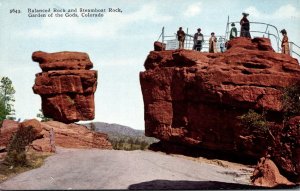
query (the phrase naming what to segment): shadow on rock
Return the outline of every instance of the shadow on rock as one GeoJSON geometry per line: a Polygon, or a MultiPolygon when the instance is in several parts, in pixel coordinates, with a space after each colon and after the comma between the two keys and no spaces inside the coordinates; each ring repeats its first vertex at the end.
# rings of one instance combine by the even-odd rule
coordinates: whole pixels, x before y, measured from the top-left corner
{"type": "Polygon", "coordinates": [[[257,159],[249,156],[248,157],[244,157],[238,153],[230,153],[225,151],[219,150],[210,150],[205,148],[194,146],[188,146],[178,143],[172,143],[165,141],[159,141],[159,142],[151,144],[148,149],[156,152],[157,151],[164,152],[168,154],[179,154],[192,157],[204,157],[208,159],[214,159],[227,160],[227,161],[239,163],[247,165],[256,165],[257,163],[257,159]]]}
{"type": "MultiPolygon", "coordinates": [[[[176,181],[168,180],[152,180],[154,181],[143,182],[135,184],[130,185],[127,189],[134,190],[143,190],[147,189],[164,190],[184,190],[182,189],[189,190],[229,190],[227,189],[234,190],[243,189],[252,190],[265,189],[269,189],[271,188],[264,187],[260,187],[251,185],[247,185],[234,183],[229,183],[214,181],[188,181],[180,180],[176,181]]],[[[297,186],[280,186],[273,188],[276,189],[299,189],[299,185],[297,186]]]]}

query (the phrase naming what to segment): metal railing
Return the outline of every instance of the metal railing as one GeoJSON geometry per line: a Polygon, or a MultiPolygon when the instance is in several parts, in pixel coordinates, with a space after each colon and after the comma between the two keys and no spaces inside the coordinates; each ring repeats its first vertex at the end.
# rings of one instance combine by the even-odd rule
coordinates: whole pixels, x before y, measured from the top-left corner
{"type": "MultiPolygon", "coordinates": [[[[279,34],[280,34],[276,26],[267,23],[259,22],[250,22],[250,26],[252,30],[250,30],[250,33],[252,37],[265,37],[270,39],[273,46],[273,49],[277,52],[281,52],[281,42],[282,42],[279,34]]],[[[158,41],[159,41],[161,37],[162,42],[166,44],[166,50],[170,50],[177,49],[179,45],[176,33],[172,35],[165,35],[165,28],[163,27],[160,35],[158,39],[158,41]]],[[[225,35],[223,36],[216,36],[218,40],[217,43],[217,49],[219,53],[220,51],[220,43],[225,43],[230,40],[229,39],[230,28],[229,28],[232,23],[239,25],[239,22],[229,22],[229,15],[228,18],[226,26],[225,35]]],[[[296,44],[293,42],[289,42],[290,50],[290,55],[295,58],[300,59],[300,47],[296,44]]],[[[186,30],[186,34],[184,46],[184,49],[189,49],[189,50],[193,49],[194,43],[193,39],[193,35],[189,34],[188,33],[188,27],[186,30]]],[[[209,43],[208,39],[210,38],[210,35],[204,35],[204,41],[202,45],[202,52],[208,52],[209,43]]],[[[240,30],[238,30],[238,35],[240,32],[240,30]]]]}
{"type": "MultiPolygon", "coordinates": [[[[166,50],[171,50],[178,49],[179,45],[179,43],[177,39],[177,34],[175,33],[172,35],[165,35],[164,32],[164,27],[162,28],[162,32],[160,35],[157,41],[161,40],[162,38],[162,42],[166,44],[166,50]]],[[[188,27],[186,30],[187,32],[185,38],[184,45],[184,49],[191,50],[193,49],[194,43],[193,36],[195,35],[188,34],[188,27]]],[[[209,41],[210,35],[204,35],[204,40],[202,44],[202,48],[201,52],[208,52],[209,46],[209,41]]],[[[225,36],[222,36],[218,35],[217,38],[217,49],[220,53],[220,43],[224,43],[225,45],[225,36]],[[220,40],[221,39],[223,40],[220,40]]]]}
{"type": "MultiPolygon", "coordinates": [[[[278,53],[281,52],[281,45],[282,41],[280,37],[279,32],[276,26],[267,23],[259,22],[250,22],[250,28],[252,28],[257,29],[258,27],[257,26],[265,27],[265,30],[250,30],[250,33],[252,37],[265,37],[265,35],[271,40],[272,44],[276,44],[276,46],[273,45],[273,49],[277,51],[278,53]],[[259,34],[258,36],[254,36],[255,34],[259,34]],[[271,33],[270,31],[271,29],[271,33]]],[[[293,42],[289,42],[290,51],[290,55],[295,58],[300,59],[300,47],[296,44],[293,42]]],[[[233,23],[238,24],[239,26],[240,22],[229,22],[229,15],[228,17],[225,34],[226,41],[230,40],[229,39],[229,35],[230,31],[229,30],[229,26],[233,23]]],[[[238,33],[240,33],[240,30],[238,30],[238,33]]]]}
{"type": "Polygon", "coordinates": [[[298,57],[298,61],[300,61],[299,59],[300,57],[300,53],[299,55],[300,51],[300,47],[296,44],[293,42],[289,42],[290,50],[292,54],[292,55],[296,55],[298,57]],[[297,49],[297,51],[294,51],[294,49],[297,49]]]}

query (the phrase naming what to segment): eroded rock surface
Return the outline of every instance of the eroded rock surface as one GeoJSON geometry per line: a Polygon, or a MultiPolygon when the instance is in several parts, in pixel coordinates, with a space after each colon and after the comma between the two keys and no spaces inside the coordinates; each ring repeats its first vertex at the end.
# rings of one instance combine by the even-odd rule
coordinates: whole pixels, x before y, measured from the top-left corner
{"type": "Polygon", "coordinates": [[[33,61],[39,62],[41,68],[44,72],[36,74],[35,85],[34,83],[33,89],[34,93],[39,94],[42,100],[42,106],[43,114],[46,116],[65,123],[69,123],[84,120],[93,120],[95,115],[94,96],[97,86],[97,71],[93,70],[89,70],[94,66],[86,53],[76,52],[69,52],[47,53],[39,51],[33,53],[32,57],[33,61]]]}
{"type": "Polygon", "coordinates": [[[19,132],[20,136],[25,136],[30,138],[30,143],[28,146],[32,148],[37,151],[46,152],[54,152],[52,145],[57,146],[68,148],[84,148],[86,149],[91,148],[108,149],[112,149],[112,146],[108,139],[107,134],[102,133],[89,130],[89,129],[84,126],[75,124],[66,124],[59,122],[55,121],[41,122],[35,119],[31,119],[20,123],[10,120],[5,120],[1,129],[0,139],[1,147],[2,152],[6,152],[7,148],[15,133],[19,132]],[[52,143],[50,140],[50,132],[52,128],[53,138],[52,143]],[[26,133],[26,129],[31,129],[31,136],[26,133]]]}
{"type": "Polygon", "coordinates": [[[283,160],[287,165],[280,167],[283,172],[299,179],[299,154],[299,144],[292,141],[284,141],[282,137],[285,132],[294,132],[292,139],[299,140],[299,127],[286,131],[282,124],[282,89],[300,80],[300,69],[298,61],[288,55],[276,53],[272,48],[269,39],[263,38],[256,38],[251,40],[246,38],[235,38],[228,43],[228,50],[224,53],[200,53],[195,51],[185,50],[151,51],[144,64],[146,71],[140,73],[140,81],[144,102],[146,135],[155,137],[165,142],[180,144],[235,154],[246,159],[250,157],[258,159],[266,154],[268,142],[263,137],[259,137],[252,132],[248,132],[245,128],[241,126],[238,117],[253,109],[259,112],[266,111],[268,120],[272,124],[273,140],[274,162],[281,165],[283,160]],[[291,150],[286,152],[282,145],[291,150]]]}
{"type": "Polygon", "coordinates": [[[254,171],[252,178],[252,181],[254,185],[258,186],[271,187],[275,187],[281,185],[294,185],[292,182],[288,181],[285,177],[281,175],[277,167],[274,163],[273,161],[268,158],[262,157],[264,158],[261,158],[257,166],[254,171]]]}
{"type": "Polygon", "coordinates": [[[54,141],[56,146],[68,148],[87,148],[112,149],[112,145],[108,140],[107,134],[92,131],[83,126],[75,124],[65,124],[60,122],[54,121],[50,121],[46,122],[41,122],[43,138],[41,139],[36,139],[31,145],[31,147],[38,151],[49,152],[51,151],[50,136],[50,130],[53,129],[55,136],[54,141]]]}
{"type": "Polygon", "coordinates": [[[19,123],[15,121],[11,120],[3,120],[2,127],[0,129],[0,151],[6,151],[6,148],[13,134],[17,131],[19,127],[19,123]]]}

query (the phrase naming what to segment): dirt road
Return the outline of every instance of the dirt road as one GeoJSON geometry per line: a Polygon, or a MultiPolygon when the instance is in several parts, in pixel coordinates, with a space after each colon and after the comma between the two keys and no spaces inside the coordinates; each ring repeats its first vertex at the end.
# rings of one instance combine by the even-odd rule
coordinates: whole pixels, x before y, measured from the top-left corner
{"type": "Polygon", "coordinates": [[[249,188],[249,178],[251,174],[251,169],[247,168],[239,169],[231,169],[202,162],[198,162],[187,159],[149,151],[129,151],[101,150],[93,149],[89,150],[73,149],[60,149],[57,154],[49,157],[41,168],[35,169],[21,174],[7,181],[0,184],[0,189],[96,189],[207,189],[230,188],[249,188]]]}

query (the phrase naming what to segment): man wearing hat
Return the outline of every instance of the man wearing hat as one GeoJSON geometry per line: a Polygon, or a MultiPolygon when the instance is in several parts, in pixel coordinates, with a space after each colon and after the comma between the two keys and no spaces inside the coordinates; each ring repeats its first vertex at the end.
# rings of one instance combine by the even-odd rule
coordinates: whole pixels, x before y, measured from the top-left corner
{"type": "Polygon", "coordinates": [[[281,50],[283,54],[287,54],[290,55],[289,44],[288,40],[287,31],[284,29],[283,28],[280,32],[282,33],[283,37],[281,46],[281,50]]]}
{"type": "Polygon", "coordinates": [[[185,34],[185,33],[182,29],[182,28],[181,26],[177,32],[177,38],[179,42],[179,49],[183,49],[184,48],[185,34]]]}
{"type": "Polygon", "coordinates": [[[230,33],[230,40],[236,37],[237,37],[237,30],[234,23],[231,24],[232,27],[230,33]]]}
{"type": "Polygon", "coordinates": [[[243,18],[240,21],[241,29],[240,36],[243,37],[251,38],[250,31],[249,33],[250,29],[250,24],[248,18],[247,20],[247,16],[250,14],[246,13],[241,13],[243,14],[243,18]]]}
{"type": "Polygon", "coordinates": [[[202,32],[201,34],[201,30],[199,27],[197,30],[197,33],[194,34],[194,38],[193,39],[194,43],[193,50],[200,51],[202,50],[202,43],[204,42],[204,38],[202,32]]]}

